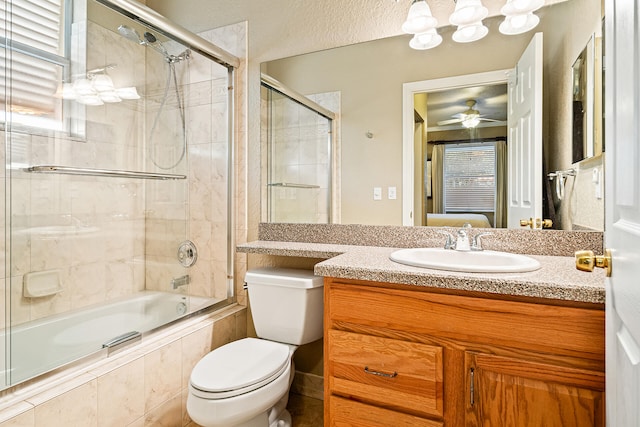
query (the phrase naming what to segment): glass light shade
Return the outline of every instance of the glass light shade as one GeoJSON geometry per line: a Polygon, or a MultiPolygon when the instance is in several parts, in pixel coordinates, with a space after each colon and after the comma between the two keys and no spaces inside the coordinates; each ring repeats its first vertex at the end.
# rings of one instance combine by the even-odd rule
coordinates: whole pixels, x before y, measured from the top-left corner
{"type": "Polygon", "coordinates": [[[513,15],[519,15],[529,13],[534,11],[538,9],[544,5],[544,0],[507,0],[507,3],[501,8],[501,13],[506,16],[513,15]]]}
{"type": "Polygon", "coordinates": [[[538,16],[532,13],[526,13],[528,14],[506,16],[504,21],[499,25],[499,30],[502,34],[511,35],[521,34],[531,30],[537,26],[540,20],[538,16]]]}
{"type": "Polygon", "coordinates": [[[434,28],[426,32],[414,35],[409,44],[411,48],[418,50],[425,50],[433,48],[441,44],[443,40],[441,36],[437,32],[434,28]]]}
{"type": "Polygon", "coordinates": [[[140,97],[137,91],[136,87],[128,87],[124,88],[120,88],[116,89],[117,96],[122,99],[125,100],[140,99],[140,97]]]}
{"type": "Polygon", "coordinates": [[[462,121],[462,125],[466,128],[473,128],[477,126],[480,122],[479,116],[477,115],[470,115],[462,121]]]}
{"type": "Polygon", "coordinates": [[[82,95],[84,96],[79,96],[76,100],[78,103],[91,106],[96,106],[103,105],[104,103],[100,98],[99,96],[95,95],[82,95]]]}
{"type": "Polygon", "coordinates": [[[460,26],[465,25],[469,25],[482,20],[488,16],[488,9],[482,5],[481,0],[457,0],[454,12],[450,15],[449,22],[453,25],[460,26]]]}
{"type": "Polygon", "coordinates": [[[56,92],[55,97],[65,99],[76,99],[77,95],[73,88],[73,84],[71,83],[64,83],[60,85],[59,85],[56,92]]]}
{"type": "Polygon", "coordinates": [[[100,100],[106,103],[114,103],[121,102],[122,100],[118,95],[115,90],[111,90],[113,91],[106,91],[100,92],[98,96],[99,96],[100,100]]]}
{"type": "Polygon", "coordinates": [[[407,19],[402,25],[402,29],[405,33],[414,34],[423,33],[437,26],[437,20],[433,17],[429,6],[425,0],[418,0],[413,2],[410,8],[407,19]]]}
{"type": "Polygon", "coordinates": [[[488,28],[482,24],[482,21],[469,25],[459,26],[452,36],[453,40],[460,43],[464,43],[473,42],[481,39],[488,34],[488,28]]]}
{"type": "Polygon", "coordinates": [[[82,78],[84,79],[79,79],[74,82],[73,86],[73,90],[78,96],[82,96],[95,95],[96,91],[89,80],[82,78]]]}
{"type": "Polygon", "coordinates": [[[111,92],[115,90],[114,84],[112,80],[108,75],[104,74],[96,74],[92,80],[92,84],[96,91],[101,92],[111,92]]]}

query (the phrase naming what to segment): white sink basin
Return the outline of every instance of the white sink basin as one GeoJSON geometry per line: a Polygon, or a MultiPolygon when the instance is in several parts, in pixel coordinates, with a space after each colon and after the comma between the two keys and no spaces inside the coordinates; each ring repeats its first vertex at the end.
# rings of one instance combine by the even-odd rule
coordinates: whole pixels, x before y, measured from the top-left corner
{"type": "Polygon", "coordinates": [[[451,271],[484,273],[525,272],[533,271],[540,268],[540,263],[536,260],[524,255],[486,250],[482,251],[460,251],[438,248],[411,248],[394,251],[390,256],[391,261],[418,267],[451,271]]]}

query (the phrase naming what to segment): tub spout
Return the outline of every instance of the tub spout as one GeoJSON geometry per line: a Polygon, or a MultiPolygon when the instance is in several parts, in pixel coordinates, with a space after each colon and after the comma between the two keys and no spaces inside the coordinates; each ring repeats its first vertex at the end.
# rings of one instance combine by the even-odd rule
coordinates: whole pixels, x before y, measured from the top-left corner
{"type": "Polygon", "coordinates": [[[189,275],[185,275],[178,278],[175,278],[171,280],[171,284],[173,289],[177,289],[182,286],[188,285],[190,282],[190,277],[189,275]]]}

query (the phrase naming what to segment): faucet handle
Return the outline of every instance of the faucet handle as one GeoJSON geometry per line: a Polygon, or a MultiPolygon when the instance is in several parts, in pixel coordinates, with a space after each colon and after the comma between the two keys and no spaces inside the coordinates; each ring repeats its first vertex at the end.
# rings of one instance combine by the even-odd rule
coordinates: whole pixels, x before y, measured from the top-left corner
{"type": "Polygon", "coordinates": [[[455,247],[455,239],[453,235],[450,232],[442,230],[436,230],[437,233],[441,234],[446,236],[446,240],[445,242],[444,249],[454,249],[455,247]]]}
{"type": "Polygon", "coordinates": [[[486,236],[494,234],[490,232],[481,232],[474,236],[472,241],[471,250],[474,251],[483,251],[483,249],[481,243],[481,237],[486,236]]]}

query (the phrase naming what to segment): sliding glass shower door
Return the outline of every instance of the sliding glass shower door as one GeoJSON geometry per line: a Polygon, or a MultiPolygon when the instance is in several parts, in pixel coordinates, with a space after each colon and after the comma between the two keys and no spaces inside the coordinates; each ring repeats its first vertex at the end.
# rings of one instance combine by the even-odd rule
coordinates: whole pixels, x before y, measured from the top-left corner
{"type": "Polygon", "coordinates": [[[332,150],[334,114],[311,100],[293,93],[274,80],[263,76],[262,89],[262,97],[266,119],[264,132],[267,150],[267,222],[288,223],[331,223],[332,175],[332,150]]]}

